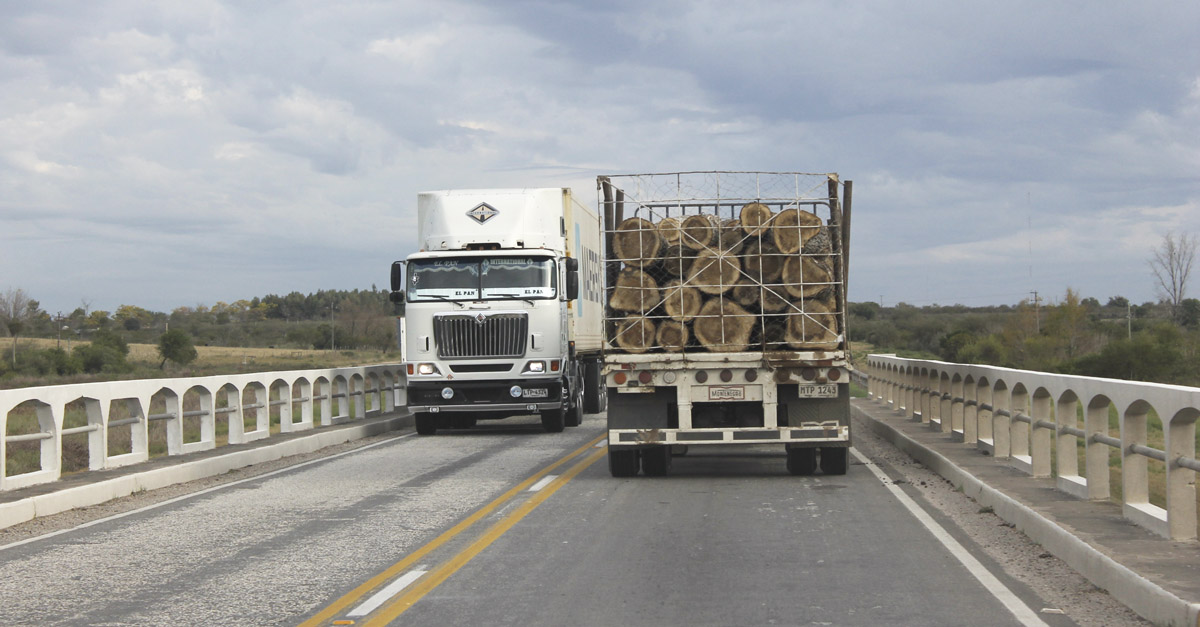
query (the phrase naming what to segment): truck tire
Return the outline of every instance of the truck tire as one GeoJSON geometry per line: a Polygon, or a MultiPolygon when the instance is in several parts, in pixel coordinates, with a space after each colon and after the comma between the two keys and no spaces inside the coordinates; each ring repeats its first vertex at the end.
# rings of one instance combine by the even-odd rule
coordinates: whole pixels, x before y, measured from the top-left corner
{"type": "Polygon", "coordinates": [[[821,448],[820,457],[820,467],[823,473],[827,475],[846,475],[848,468],[848,448],[837,447],[839,448],[821,448]]]}
{"type": "Polygon", "coordinates": [[[565,426],[570,427],[576,427],[581,425],[583,419],[584,409],[583,405],[584,401],[584,396],[583,389],[581,389],[573,395],[573,402],[571,408],[567,411],[565,419],[565,426]]]}
{"type": "Polygon", "coordinates": [[[615,450],[610,448],[608,452],[608,458],[610,473],[612,477],[632,477],[637,475],[639,462],[639,452],[635,449],[631,449],[615,450]]]}
{"type": "Polygon", "coordinates": [[[415,429],[418,434],[424,436],[432,435],[436,434],[438,425],[435,417],[427,412],[418,412],[414,414],[415,429]]]}
{"type": "Polygon", "coordinates": [[[790,474],[794,475],[803,476],[812,475],[815,471],[817,464],[815,448],[791,448],[787,450],[787,468],[790,474]]]}
{"type": "Polygon", "coordinates": [[[565,420],[567,411],[566,406],[555,409],[541,412],[541,422],[546,432],[551,433],[558,433],[563,431],[565,427],[565,420]]]}
{"type": "Polygon", "coordinates": [[[643,472],[647,476],[660,477],[668,474],[671,458],[669,446],[654,446],[654,447],[641,450],[641,463],[643,472]]]}
{"type": "Polygon", "coordinates": [[[588,359],[583,362],[583,374],[582,381],[584,405],[583,412],[589,414],[596,414],[604,411],[607,399],[606,390],[603,384],[599,359],[588,359]]]}

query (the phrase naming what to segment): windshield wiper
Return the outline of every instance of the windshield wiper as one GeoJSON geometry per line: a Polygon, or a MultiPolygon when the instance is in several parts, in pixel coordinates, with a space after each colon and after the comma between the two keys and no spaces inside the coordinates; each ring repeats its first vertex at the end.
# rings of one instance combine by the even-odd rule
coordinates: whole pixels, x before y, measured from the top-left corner
{"type": "Polygon", "coordinates": [[[531,307],[536,306],[531,297],[515,294],[496,294],[486,297],[489,299],[514,300],[523,300],[528,303],[531,307]]]}

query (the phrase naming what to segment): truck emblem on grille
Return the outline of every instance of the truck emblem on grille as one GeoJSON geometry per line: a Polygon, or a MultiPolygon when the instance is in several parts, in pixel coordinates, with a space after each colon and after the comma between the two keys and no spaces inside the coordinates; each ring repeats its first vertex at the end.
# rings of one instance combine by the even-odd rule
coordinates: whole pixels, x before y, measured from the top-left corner
{"type": "Polygon", "coordinates": [[[482,313],[478,314],[475,319],[478,324],[483,325],[486,320],[486,316],[482,313]]]}
{"type": "Polygon", "coordinates": [[[479,205],[466,213],[466,215],[477,221],[478,223],[482,224],[499,213],[498,210],[486,203],[480,203],[479,205]]]}

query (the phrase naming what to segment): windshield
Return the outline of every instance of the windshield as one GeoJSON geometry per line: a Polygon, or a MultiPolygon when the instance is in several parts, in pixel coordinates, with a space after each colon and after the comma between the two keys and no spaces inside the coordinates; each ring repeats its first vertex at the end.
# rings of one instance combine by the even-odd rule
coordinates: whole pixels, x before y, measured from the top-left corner
{"type": "Polygon", "coordinates": [[[548,258],[508,257],[486,258],[435,259],[413,260],[408,265],[408,279],[407,300],[412,301],[437,300],[475,300],[512,298],[539,299],[556,298],[557,284],[554,261],[548,258]]]}

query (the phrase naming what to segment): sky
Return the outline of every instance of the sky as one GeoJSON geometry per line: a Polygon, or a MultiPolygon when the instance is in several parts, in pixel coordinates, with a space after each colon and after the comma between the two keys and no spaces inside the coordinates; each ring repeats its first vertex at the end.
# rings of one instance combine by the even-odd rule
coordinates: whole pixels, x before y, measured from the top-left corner
{"type": "MultiPolygon", "coordinates": [[[[569,187],[594,206],[596,175],[701,170],[836,172],[855,183],[849,300],[915,304],[1013,305],[1037,291],[1044,303],[1061,299],[1068,288],[1102,303],[1119,294],[1139,303],[1158,299],[1148,259],[1167,233],[1200,233],[1200,2],[1119,2],[1019,0],[1004,2],[671,1],[229,1],[7,0],[0,4],[0,291],[19,287],[52,313],[133,305],[156,311],[300,291],[386,287],[390,263],[416,250],[416,193],[439,188],[569,187]]],[[[1188,295],[1200,296],[1200,278],[1193,278],[1188,295]]]]}

